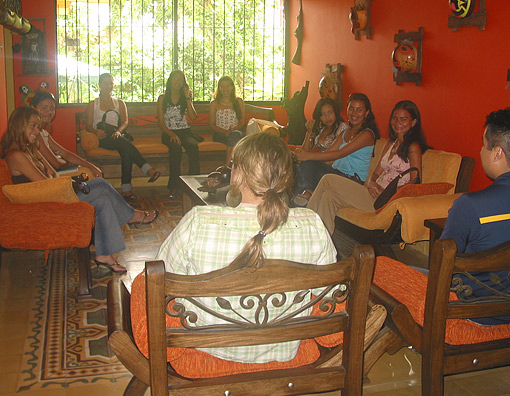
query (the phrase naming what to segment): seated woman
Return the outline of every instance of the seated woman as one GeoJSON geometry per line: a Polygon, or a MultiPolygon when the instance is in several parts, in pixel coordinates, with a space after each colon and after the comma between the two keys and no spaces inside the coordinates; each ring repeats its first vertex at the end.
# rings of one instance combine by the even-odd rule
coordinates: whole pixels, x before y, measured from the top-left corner
{"type": "MultiPolygon", "coordinates": [[[[201,274],[232,265],[259,267],[264,266],[264,259],[281,259],[310,264],[323,265],[335,262],[336,251],[322,222],[316,214],[305,208],[288,208],[287,199],[293,185],[293,163],[290,151],[282,139],[267,133],[259,133],[246,136],[234,147],[231,186],[232,193],[241,195],[241,203],[235,208],[216,206],[196,206],[186,214],[161,246],[157,259],[164,260],[167,271],[182,274],[201,274]]],[[[276,348],[275,344],[235,348],[216,348],[203,350],[209,354],[227,361],[247,363],[284,362],[292,360],[298,351],[300,344],[298,340],[285,348],[276,348]]],[[[141,340],[146,336],[142,316],[144,277],[141,273],[133,282],[131,311],[135,340],[141,340]]],[[[208,324],[217,323],[218,319],[208,316],[208,324]]],[[[202,350],[193,352],[200,354],[202,350]]]]}
{"type": "Polygon", "coordinates": [[[160,172],[154,170],[150,164],[144,159],[138,150],[132,143],[121,135],[128,128],[128,119],[127,108],[123,100],[114,98],[111,95],[113,90],[114,82],[113,76],[107,72],[99,76],[99,80],[100,94],[98,98],[90,102],[86,109],[86,127],[87,131],[96,134],[99,139],[99,146],[106,149],[119,151],[121,159],[121,191],[124,198],[128,201],[133,201],[138,198],[132,193],[132,187],[131,183],[132,175],[132,166],[134,162],[141,170],[145,174],[149,176],[149,184],[155,181],[160,177],[160,172]],[[105,113],[112,110],[117,112],[117,117],[112,117],[116,125],[120,114],[120,125],[114,133],[109,135],[102,129],[98,127],[98,123],[102,122],[105,113]]]}
{"type": "Polygon", "coordinates": [[[295,191],[299,194],[293,199],[296,206],[306,206],[315,188],[323,176],[330,173],[354,180],[362,185],[368,176],[368,171],[376,139],[380,138],[369,98],[361,93],[350,94],[347,106],[347,113],[349,125],[338,137],[334,143],[325,152],[308,152],[298,148],[294,153],[297,160],[302,161],[297,170],[295,191]],[[330,161],[334,161],[330,166],[330,161]]]}
{"type": "Polygon", "coordinates": [[[245,125],[245,108],[243,100],[236,96],[235,86],[233,80],[228,76],[224,76],[219,79],[217,88],[214,94],[214,100],[210,103],[209,110],[209,126],[213,132],[213,140],[227,145],[226,161],[226,165],[229,166],[231,160],[233,147],[244,137],[243,129],[245,125]]]}
{"type": "Polygon", "coordinates": [[[340,110],[336,101],[326,97],[320,99],[317,103],[313,112],[313,120],[308,121],[306,125],[307,131],[301,149],[308,152],[323,152],[331,149],[340,134],[349,127],[344,121],[340,114],[340,110]]]}
{"type": "Polygon", "coordinates": [[[91,173],[94,177],[102,177],[102,171],[96,166],[77,155],[64,148],[53,139],[52,134],[52,120],[54,119],[56,111],[56,100],[52,93],[48,92],[37,92],[30,102],[31,106],[38,110],[42,120],[42,126],[47,129],[42,129],[37,137],[39,144],[39,150],[44,157],[50,164],[57,171],[71,164],[79,165],[89,169],[91,173]]]}
{"type": "Polygon", "coordinates": [[[416,167],[419,172],[413,171],[403,177],[399,182],[398,186],[414,182],[421,174],[422,166],[422,154],[429,148],[422,129],[420,113],[417,107],[412,101],[405,100],[397,103],[392,111],[389,122],[389,141],[385,146],[379,162],[366,186],[345,178],[334,175],[326,175],[320,181],[309,202],[307,207],[317,212],[324,222],[329,232],[333,234],[335,225],[334,218],[337,210],[343,207],[353,207],[365,211],[374,212],[374,201],[392,180],[401,173],[412,167],[416,167]]]}
{"type": "Polygon", "coordinates": [[[192,121],[197,118],[197,113],[193,105],[192,98],[192,94],[183,72],[179,70],[173,70],[167,80],[165,93],[159,96],[157,104],[157,110],[158,124],[163,132],[162,137],[162,143],[166,145],[169,149],[169,179],[167,187],[169,191],[169,195],[170,199],[174,199],[177,195],[181,187],[181,183],[179,179],[181,171],[182,147],[186,150],[188,158],[189,169],[188,174],[200,174],[199,156],[198,147],[198,141],[192,133],[187,120],[188,115],[192,121]]]}
{"type": "MultiPolygon", "coordinates": [[[[125,249],[121,226],[127,223],[139,223],[148,224],[153,222],[158,216],[158,211],[145,212],[132,208],[110,184],[102,178],[96,178],[88,182],[90,193],[77,192],[78,199],[90,203],[95,209],[95,218],[94,241],[96,253],[95,260],[97,266],[104,266],[117,273],[126,273],[126,268],[118,263],[113,255],[125,249]]],[[[38,136],[41,130],[41,118],[38,111],[30,107],[21,107],[14,110],[9,119],[7,132],[2,136],[0,144],[0,156],[6,160],[11,173],[12,180],[14,184],[43,180],[58,177],[56,172],[38,149],[38,136]]]]}

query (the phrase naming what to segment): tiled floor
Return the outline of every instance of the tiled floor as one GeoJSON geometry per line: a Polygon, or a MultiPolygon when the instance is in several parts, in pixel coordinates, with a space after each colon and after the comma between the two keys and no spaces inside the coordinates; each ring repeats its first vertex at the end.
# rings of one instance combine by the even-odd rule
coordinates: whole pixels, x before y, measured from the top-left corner
{"type": "MultiPolygon", "coordinates": [[[[0,275],[0,396],[47,396],[85,396],[122,395],[128,379],[122,380],[114,384],[92,384],[59,389],[49,389],[16,393],[16,389],[24,344],[30,303],[34,289],[35,274],[42,263],[42,252],[8,252],[3,254],[0,275]]],[[[369,376],[370,382],[365,385],[364,394],[383,396],[420,395],[420,355],[408,349],[403,349],[393,356],[385,355],[376,363],[369,376]]],[[[446,395],[486,396],[491,395],[510,395],[510,368],[503,368],[472,374],[459,375],[448,378],[446,382],[446,395]]],[[[148,259],[153,250],[149,249],[123,257],[123,262],[127,264],[129,271],[125,278],[129,283],[143,266],[143,260],[148,259]]],[[[323,395],[339,395],[339,391],[323,395]]]]}

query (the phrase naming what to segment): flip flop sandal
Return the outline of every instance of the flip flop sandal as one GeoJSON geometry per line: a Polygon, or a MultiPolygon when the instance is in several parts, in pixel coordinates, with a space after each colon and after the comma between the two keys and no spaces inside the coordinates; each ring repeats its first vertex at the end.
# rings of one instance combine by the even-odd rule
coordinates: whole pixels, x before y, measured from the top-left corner
{"type": "Polygon", "coordinates": [[[140,222],[136,222],[130,223],[128,224],[135,224],[139,225],[144,224],[150,224],[155,221],[158,217],[159,215],[159,211],[157,210],[153,210],[155,211],[146,211],[144,212],[144,216],[140,222]],[[152,214],[154,213],[154,218],[150,219],[152,220],[145,220],[152,214]]]}
{"type": "Polygon", "coordinates": [[[158,171],[157,171],[149,178],[148,182],[151,183],[155,182],[160,176],[162,174],[158,171]]]}

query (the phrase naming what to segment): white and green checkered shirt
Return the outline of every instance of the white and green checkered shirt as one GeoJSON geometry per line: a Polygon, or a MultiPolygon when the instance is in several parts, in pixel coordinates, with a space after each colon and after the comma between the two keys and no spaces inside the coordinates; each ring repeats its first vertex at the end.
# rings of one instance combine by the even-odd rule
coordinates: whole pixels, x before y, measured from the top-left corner
{"type": "MultiPolygon", "coordinates": [[[[165,261],[166,271],[181,274],[195,275],[220,269],[228,265],[240,252],[248,240],[260,231],[260,226],[257,220],[256,206],[242,204],[236,208],[213,206],[197,206],[187,213],[161,246],[157,258],[165,261]]],[[[286,223],[275,231],[265,237],[263,244],[264,256],[269,259],[280,259],[309,264],[326,265],[336,261],[336,251],[329,235],[320,218],[313,211],[303,208],[292,208],[286,223]]],[[[225,348],[210,348],[201,350],[217,357],[228,360],[247,363],[263,363],[273,361],[288,361],[294,357],[299,347],[299,341],[285,343],[225,348]]],[[[200,315],[197,325],[221,323],[221,320],[210,315],[200,315]]],[[[202,298],[200,302],[217,309],[217,304],[215,298],[202,298]]],[[[286,308],[285,303],[281,308],[270,307],[270,318],[286,308]]],[[[234,308],[242,310],[236,298],[228,299],[234,308]]],[[[288,294],[288,301],[292,301],[293,295],[288,294]]]]}

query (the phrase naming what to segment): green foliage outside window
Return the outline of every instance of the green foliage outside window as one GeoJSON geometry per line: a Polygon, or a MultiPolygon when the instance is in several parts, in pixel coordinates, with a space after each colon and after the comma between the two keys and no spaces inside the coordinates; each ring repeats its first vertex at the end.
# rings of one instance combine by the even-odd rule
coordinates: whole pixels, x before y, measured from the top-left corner
{"type": "Polygon", "coordinates": [[[282,0],[64,0],[57,6],[58,90],[60,103],[85,103],[97,96],[99,74],[109,72],[114,75],[117,88],[113,95],[130,102],[154,102],[164,90],[167,78],[174,68],[184,70],[196,101],[211,101],[218,78],[226,74],[235,80],[238,95],[249,101],[279,101],[284,97],[285,65],[285,27],[282,0]]]}

